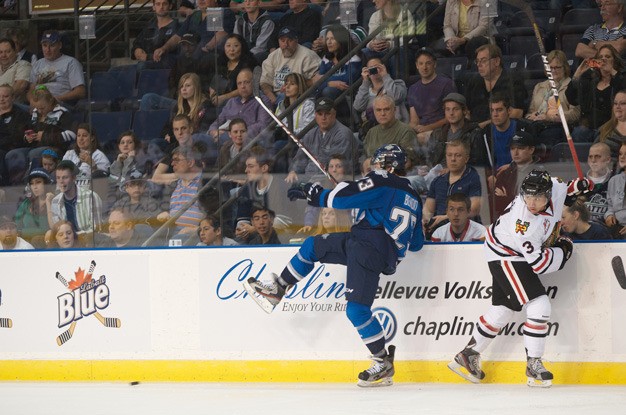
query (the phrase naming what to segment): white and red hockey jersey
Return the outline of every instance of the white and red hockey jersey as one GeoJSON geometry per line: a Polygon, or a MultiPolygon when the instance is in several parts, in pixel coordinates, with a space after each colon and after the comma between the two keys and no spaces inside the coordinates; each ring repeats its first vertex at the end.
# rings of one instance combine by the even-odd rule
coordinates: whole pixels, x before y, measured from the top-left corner
{"type": "Polygon", "coordinates": [[[460,236],[456,238],[451,229],[451,224],[448,223],[436,229],[431,236],[431,242],[461,242],[480,241],[484,240],[486,230],[485,226],[474,221],[469,220],[466,226],[460,236]]]}
{"type": "Polygon", "coordinates": [[[486,256],[488,261],[504,260],[513,261],[526,261],[536,274],[545,274],[559,270],[563,262],[563,250],[557,247],[553,248],[544,246],[545,242],[549,239],[555,227],[561,219],[563,209],[568,190],[568,185],[559,179],[552,178],[552,196],[545,211],[535,215],[528,210],[522,196],[518,195],[509,205],[501,216],[488,228],[485,243],[486,256]]]}

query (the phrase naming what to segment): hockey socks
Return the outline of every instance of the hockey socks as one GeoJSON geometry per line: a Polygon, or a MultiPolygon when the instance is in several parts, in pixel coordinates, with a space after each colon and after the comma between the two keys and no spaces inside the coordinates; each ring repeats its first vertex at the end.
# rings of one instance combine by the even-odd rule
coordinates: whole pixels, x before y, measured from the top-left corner
{"type": "Polygon", "coordinates": [[[314,237],[309,237],[304,242],[297,253],[288,263],[281,273],[278,283],[285,286],[296,284],[307,276],[314,269],[314,264],[318,259],[314,252],[314,237]]]}
{"type": "Polygon", "coordinates": [[[386,354],[384,332],[377,318],[373,316],[371,308],[365,305],[348,301],[346,311],[346,315],[356,329],[362,340],[368,348],[373,356],[382,357],[386,354]]]}

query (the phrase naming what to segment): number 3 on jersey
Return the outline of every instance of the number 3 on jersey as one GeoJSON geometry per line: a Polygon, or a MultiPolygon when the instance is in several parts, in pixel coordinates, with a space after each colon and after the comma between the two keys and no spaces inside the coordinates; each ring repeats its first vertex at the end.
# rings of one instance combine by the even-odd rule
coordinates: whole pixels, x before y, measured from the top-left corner
{"type": "Polygon", "coordinates": [[[394,207],[391,212],[390,216],[390,220],[395,222],[399,222],[390,235],[396,244],[399,249],[403,249],[405,245],[400,242],[400,235],[408,229],[410,224],[413,229],[417,221],[417,220],[414,214],[407,210],[402,208],[394,207]]]}

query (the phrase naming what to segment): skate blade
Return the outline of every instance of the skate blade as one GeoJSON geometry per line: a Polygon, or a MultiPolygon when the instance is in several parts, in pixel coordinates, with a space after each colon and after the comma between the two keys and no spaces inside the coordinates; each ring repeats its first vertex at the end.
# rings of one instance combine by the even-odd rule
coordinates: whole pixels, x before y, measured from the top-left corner
{"type": "Polygon", "coordinates": [[[552,380],[539,380],[528,376],[527,381],[527,385],[530,387],[544,388],[548,388],[552,386],[552,380]]]}
{"type": "Polygon", "coordinates": [[[448,368],[466,380],[476,384],[480,383],[480,379],[479,379],[470,373],[461,365],[455,361],[453,360],[448,364],[448,368]]]}
{"type": "Polygon", "coordinates": [[[392,386],[393,384],[393,380],[391,377],[387,377],[381,379],[377,381],[368,381],[360,380],[357,382],[357,386],[364,388],[375,387],[379,387],[392,386]]]}
{"type": "Polygon", "coordinates": [[[272,313],[275,307],[268,299],[261,295],[257,293],[255,289],[250,285],[248,281],[244,281],[243,284],[244,288],[252,299],[267,313],[270,314],[272,313]]]}

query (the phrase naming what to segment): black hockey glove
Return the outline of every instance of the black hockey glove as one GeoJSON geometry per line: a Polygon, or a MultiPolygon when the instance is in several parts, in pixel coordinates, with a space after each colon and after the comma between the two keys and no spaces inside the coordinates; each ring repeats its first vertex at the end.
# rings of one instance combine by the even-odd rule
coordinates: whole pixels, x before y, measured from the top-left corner
{"type": "Polygon", "coordinates": [[[593,182],[585,178],[581,179],[577,178],[568,183],[567,197],[571,197],[576,196],[587,193],[593,190],[594,184],[593,182]]]}
{"type": "Polygon", "coordinates": [[[316,183],[310,184],[307,190],[307,199],[309,203],[310,204],[314,206],[319,206],[319,201],[321,194],[324,189],[317,181],[316,183]]]}
{"type": "Polygon", "coordinates": [[[568,260],[569,260],[573,251],[573,244],[572,240],[566,237],[562,236],[560,236],[555,241],[553,247],[557,247],[562,249],[564,253],[564,260],[563,264],[568,260]]]}
{"type": "Polygon", "coordinates": [[[298,199],[307,199],[307,196],[308,188],[305,186],[310,185],[310,183],[299,183],[288,189],[287,194],[288,197],[290,201],[294,201],[298,199]]]}

